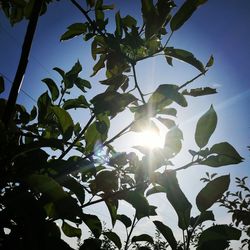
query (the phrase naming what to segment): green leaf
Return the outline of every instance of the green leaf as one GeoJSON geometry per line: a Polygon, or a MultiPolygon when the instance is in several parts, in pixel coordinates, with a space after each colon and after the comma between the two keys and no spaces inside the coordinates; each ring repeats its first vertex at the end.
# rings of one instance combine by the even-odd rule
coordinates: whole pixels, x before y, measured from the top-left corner
{"type": "Polygon", "coordinates": [[[180,188],[178,181],[176,177],[176,172],[174,171],[169,171],[165,175],[161,174],[156,181],[166,189],[166,194],[169,201],[175,210],[178,216],[178,226],[182,229],[184,230],[188,228],[190,221],[190,214],[192,206],[190,202],[188,200],[185,195],[180,188]]]}
{"type": "Polygon", "coordinates": [[[177,30],[191,17],[194,12],[199,6],[200,5],[201,5],[208,1],[206,0],[186,0],[182,6],[181,6],[177,12],[173,17],[170,22],[170,26],[172,31],[176,31],[177,30]]]}
{"type": "Polygon", "coordinates": [[[156,227],[164,237],[166,239],[170,246],[173,250],[177,249],[177,242],[175,238],[171,229],[160,221],[153,221],[153,223],[154,223],[156,227]]]}
{"type": "Polygon", "coordinates": [[[93,72],[91,76],[91,77],[97,74],[97,72],[101,69],[105,67],[104,61],[105,63],[106,59],[106,55],[101,55],[98,61],[94,66],[93,68],[93,72]]]}
{"type": "Polygon", "coordinates": [[[116,233],[112,232],[104,232],[103,234],[117,246],[119,250],[122,246],[122,244],[120,238],[116,233]]]}
{"type": "Polygon", "coordinates": [[[84,92],[86,92],[85,88],[89,88],[90,90],[91,86],[90,82],[86,80],[79,77],[77,79],[76,77],[75,84],[78,88],[84,92]]]}
{"type": "Polygon", "coordinates": [[[132,242],[144,241],[148,242],[152,244],[154,244],[154,240],[153,239],[150,235],[146,234],[140,234],[142,235],[132,237],[132,242]]]}
{"type": "Polygon", "coordinates": [[[68,30],[61,36],[60,41],[62,41],[67,40],[79,35],[83,34],[87,31],[87,27],[86,23],[75,23],[67,27],[68,30]]]}
{"type": "Polygon", "coordinates": [[[66,110],[74,108],[74,109],[81,108],[88,108],[89,106],[89,104],[83,95],[80,95],[78,98],[74,99],[66,99],[68,100],[64,101],[63,108],[64,109],[66,110]]]}
{"type": "Polygon", "coordinates": [[[56,84],[53,80],[49,78],[46,78],[41,81],[44,82],[48,87],[50,91],[52,100],[54,101],[57,100],[58,96],[59,98],[59,91],[56,84]]]}
{"type": "Polygon", "coordinates": [[[158,120],[169,129],[171,129],[171,128],[176,126],[175,121],[172,120],[167,118],[157,117],[158,120]]]}
{"type": "Polygon", "coordinates": [[[88,214],[83,214],[82,217],[82,219],[84,222],[89,228],[93,234],[96,238],[99,238],[100,234],[101,236],[102,229],[102,225],[98,217],[94,215],[88,214]]]}
{"type": "Polygon", "coordinates": [[[182,61],[191,65],[197,69],[202,73],[206,72],[205,71],[205,69],[202,63],[198,60],[195,57],[191,52],[182,49],[178,49],[171,47],[167,47],[164,51],[166,57],[174,58],[182,61]]]}
{"type": "Polygon", "coordinates": [[[116,37],[121,38],[122,36],[122,28],[121,19],[120,12],[118,11],[115,16],[116,27],[115,34],[116,37]]]}
{"type": "Polygon", "coordinates": [[[122,24],[127,27],[132,28],[133,26],[135,27],[137,23],[136,19],[135,19],[131,16],[130,15],[126,15],[123,19],[122,17],[122,24]]]}
{"type": "Polygon", "coordinates": [[[157,113],[160,114],[174,116],[176,117],[177,113],[177,110],[173,108],[168,108],[164,109],[157,113]]]}
{"type": "Polygon", "coordinates": [[[208,62],[207,61],[206,68],[211,67],[214,63],[214,59],[213,55],[211,55],[208,62]]]}
{"type": "Polygon", "coordinates": [[[117,216],[117,220],[119,220],[124,224],[126,228],[130,227],[132,224],[132,223],[131,219],[127,216],[122,214],[118,214],[117,216]]]}
{"type": "Polygon", "coordinates": [[[39,174],[31,174],[33,175],[29,175],[26,180],[27,184],[39,193],[41,193],[47,195],[53,201],[57,201],[65,198],[66,196],[67,198],[67,194],[59,184],[58,182],[57,182],[52,178],[48,176],[39,174]]]}
{"type": "Polygon", "coordinates": [[[39,97],[37,102],[38,110],[38,121],[40,124],[44,124],[47,123],[46,120],[47,116],[49,112],[49,108],[52,104],[51,105],[51,100],[48,94],[48,92],[45,92],[39,97]]]}
{"type": "Polygon", "coordinates": [[[180,93],[178,91],[178,86],[174,85],[166,84],[164,85],[160,85],[150,97],[148,101],[148,106],[153,108],[157,110],[158,109],[162,109],[166,106],[171,104],[172,102],[173,101],[179,104],[180,106],[185,107],[187,106],[187,103],[184,96],[180,93]]]}
{"type": "Polygon", "coordinates": [[[210,109],[203,115],[202,115],[198,121],[196,126],[195,137],[196,144],[201,148],[202,148],[207,145],[208,142],[216,127],[217,123],[217,115],[213,107],[213,105],[211,105],[210,109]]]}
{"type": "Polygon", "coordinates": [[[66,236],[71,237],[76,237],[80,238],[82,234],[81,230],[80,228],[76,228],[70,225],[64,221],[63,220],[62,228],[61,226],[62,230],[66,236]]]}
{"type": "Polygon", "coordinates": [[[224,240],[224,242],[230,240],[239,240],[241,236],[241,232],[240,230],[230,226],[226,225],[215,225],[213,226],[208,228],[202,232],[199,238],[197,250],[204,250],[215,249],[222,250],[226,248],[220,248],[217,243],[221,244],[224,240]]]}
{"type": "Polygon", "coordinates": [[[198,194],[196,198],[196,204],[199,210],[202,212],[206,210],[212,206],[217,200],[221,198],[224,192],[228,189],[230,182],[230,176],[228,175],[224,175],[210,181],[198,194]]]}
{"type": "Polygon", "coordinates": [[[61,108],[56,106],[52,107],[51,106],[51,110],[55,115],[57,117],[59,129],[60,129],[63,135],[63,139],[66,141],[71,138],[73,132],[74,126],[73,120],[72,119],[68,112],[61,108]]]}
{"type": "Polygon", "coordinates": [[[188,91],[189,90],[185,90],[181,93],[184,95],[189,95],[194,97],[208,95],[217,93],[216,89],[208,87],[204,87],[206,88],[198,88],[192,89],[188,91]]]}
{"type": "Polygon", "coordinates": [[[4,79],[1,75],[0,77],[0,95],[3,91],[4,92],[5,87],[4,86],[4,79]]]}
{"type": "Polygon", "coordinates": [[[55,67],[52,69],[59,73],[62,78],[64,78],[65,74],[65,72],[61,69],[57,67],[55,67]]]}

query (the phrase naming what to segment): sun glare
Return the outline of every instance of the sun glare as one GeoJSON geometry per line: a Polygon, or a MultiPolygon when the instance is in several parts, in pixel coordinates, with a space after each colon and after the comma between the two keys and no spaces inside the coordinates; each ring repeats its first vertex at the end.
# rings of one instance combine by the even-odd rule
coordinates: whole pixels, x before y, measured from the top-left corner
{"type": "Polygon", "coordinates": [[[156,148],[162,148],[164,143],[164,136],[161,136],[161,134],[154,131],[148,130],[144,130],[136,135],[137,138],[136,139],[137,145],[143,146],[151,149],[156,148]]]}

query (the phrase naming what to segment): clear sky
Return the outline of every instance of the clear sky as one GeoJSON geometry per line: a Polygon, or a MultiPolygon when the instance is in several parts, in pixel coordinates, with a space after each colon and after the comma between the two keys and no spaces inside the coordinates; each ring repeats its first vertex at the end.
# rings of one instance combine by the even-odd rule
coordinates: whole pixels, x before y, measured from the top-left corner
{"type": "MultiPolygon", "coordinates": [[[[216,87],[219,94],[197,98],[188,98],[189,105],[187,109],[179,110],[178,120],[177,122],[184,133],[184,142],[183,153],[173,162],[179,166],[187,161],[187,149],[196,149],[194,143],[194,133],[195,125],[199,117],[213,104],[218,115],[218,126],[210,142],[210,146],[217,142],[228,141],[233,145],[245,159],[245,163],[235,166],[228,166],[220,169],[194,168],[179,174],[181,181],[181,186],[193,202],[195,200],[190,191],[198,192],[201,187],[198,180],[207,172],[231,173],[231,181],[236,176],[242,177],[249,174],[250,153],[247,149],[247,145],[250,145],[250,83],[249,74],[250,64],[249,60],[250,54],[250,34],[249,30],[250,22],[250,0],[210,0],[205,5],[201,6],[188,22],[173,35],[169,45],[193,52],[195,56],[205,63],[212,53],[216,61],[206,76],[193,83],[193,87],[204,86],[216,87]]],[[[85,21],[79,12],[67,0],[49,4],[47,13],[40,18],[31,52],[30,60],[24,80],[22,89],[35,99],[47,89],[40,79],[50,77],[59,82],[60,78],[51,68],[58,67],[68,70],[79,59],[83,67],[82,76],[91,81],[93,88],[86,96],[90,98],[103,90],[98,81],[105,78],[103,72],[91,79],[89,77],[92,72],[93,61],[90,55],[90,44],[83,42],[81,37],[64,42],[59,42],[60,36],[66,31],[66,27],[75,22],[85,21]]],[[[179,62],[174,62],[174,68],[167,65],[164,58],[158,57],[138,64],[138,81],[146,93],[154,90],[158,84],[181,84],[195,76],[198,72],[189,66],[179,62]]],[[[13,80],[16,70],[27,23],[25,21],[11,27],[1,11],[0,16],[0,73],[13,80]]],[[[139,0],[116,1],[107,1],[116,4],[116,10],[121,9],[121,15],[138,15],[140,2],[139,0]]],[[[128,124],[130,117],[119,116],[114,121],[111,132],[116,131],[128,124]]],[[[161,197],[150,198],[153,203],[159,203],[162,207],[158,210],[164,221],[171,218],[171,213],[167,213],[166,206],[162,206],[161,197]]],[[[127,136],[114,145],[120,146],[120,150],[127,150],[133,143],[133,136],[127,136]]],[[[33,101],[21,91],[18,101],[22,103],[29,109],[34,105],[33,101]]],[[[9,89],[10,83],[6,81],[6,89],[9,89]]],[[[177,0],[177,5],[184,1],[177,0]]],[[[82,119],[83,124],[85,118],[83,114],[82,119]]],[[[111,29],[113,25],[111,18],[111,29]]]]}

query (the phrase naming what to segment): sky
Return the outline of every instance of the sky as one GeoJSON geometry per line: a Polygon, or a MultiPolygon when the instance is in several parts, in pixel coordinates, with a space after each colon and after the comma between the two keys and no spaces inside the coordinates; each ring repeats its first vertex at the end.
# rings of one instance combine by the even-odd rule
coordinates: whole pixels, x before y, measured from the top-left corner
{"type": "MultiPolygon", "coordinates": [[[[184,134],[183,152],[173,161],[178,167],[188,161],[187,149],[195,149],[194,137],[195,125],[200,116],[213,104],[218,116],[218,124],[216,130],[209,143],[210,146],[217,142],[227,141],[234,146],[245,160],[242,164],[218,169],[206,168],[207,167],[194,168],[178,173],[181,187],[192,202],[196,199],[194,194],[198,193],[202,186],[199,180],[205,172],[225,174],[230,173],[232,185],[235,176],[242,177],[249,174],[250,153],[247,149],[247,145],[250,145],[250,117],[249,113],[250,93],[249,71],[250,65],[249,59],[250,53],[250,35],[249,31],[250,21],[250,0],[210,0],[198,9],[191,19],[173,35],[168,46],[185,49],[193,53],[201,61],[206,62],[212,53],[215,59],[214,65],[205,76],[193,83],[192,87],[212,87],[217,88],[217,94],[198,98],[188,98],[189,106],[184,109],[178,109],[178,118],[177,122],[184,134]]],[[[84,22],[84,17],[66,0],[49,4],[47,13],[40,17],[33,43],[28,66],[23,83],[22,90],[18,98],[18,102],[24,104],[29,111],[35,103],[32,99],[36,99],[47,88],[40,80],[49,76],[59,83],[60,78],[51,68],[59,67],[68,71],[79,58],[83,68],[82,76],[91,81],[93,88],[87,95],[88,99],[103,91],[103,87],[97,81],[105,79],[104,72],[98,73],[96,77],[90,78],[94,62],[90,55],[90,43],[85,43],[80,37],[63,42],[59,41],[61,35],[66,31],[66,27],[75,22],[84,22]]],[[[180,62],[174,61],[174,67],[170,67],[163,58],[157,57],[140,63],[137,67],[138,73],[138,82],[146,93],[151,92],[160,84],[182,84],[199,73],[191,67],[180,62]]],[[[22,42],[24,37],[27,21],[20,22],[12,28],[0,10],[0,72],[11,81],[14,77],[21,51],[22,42]]],[[[122,16],[129,14],[138,17],[140,0],[114,1],[107,1],[107,3],[115,3],[115,11],[120,10],[122,16]]],[[[162,196],[156,195],[149,198],[151,204],[159,204],[160,208],[158,210],[161,219],[167,223],[176,223],[176,216],[170,211],[168,202],[162,204],[162,196]]],[[[127,114],[119,116],[112,121],[110,136],[114,133],[128,124],[131,116],[127,114]]],[[[122,138],[114,144],[120,150],[131,150],[131,146],[135,145],[134,134],[122,138]]],[[[150,231],[151,223],[143,222],[140,231],[150,231]]],[[[102,214],[103,218],[107,218],[107,214],[103,207],[97,209],[98,213],[102,214]]],[[[81,118],[83,123],[89,118],[84,113],[81,118]]],[[[10,83],[5,81],[7,93],[10,87],[10,83]]],[[[218,212],[222,223],[225,218],[218,212]]],[[[126,212],[129,208],[125,205],[122,209],[126,212]]],[[[178,0],[176,5],[180,5],[184,1],[178,0]]],[[[113,18],[109,27],[113,28],[113,18]]],[[[1,96],[6,98],[6,93],[1,96]]],[[[72,95],[78,95],[75,91],[72,95]]]]}

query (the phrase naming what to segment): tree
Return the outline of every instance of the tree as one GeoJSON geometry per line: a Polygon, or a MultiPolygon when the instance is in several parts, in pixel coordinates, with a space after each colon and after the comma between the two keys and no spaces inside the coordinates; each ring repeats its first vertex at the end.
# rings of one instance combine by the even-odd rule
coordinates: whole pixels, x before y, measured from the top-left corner
{"type": "MultiPolygon", "coordinates": [[[[215,167],[241,163],[243,159],[230,143],[224,141],[207,148],[210,138],[215,130],[217,123],[217,115],[213,105],[198,120],[195,132],[195,141],[199,150],[189,150],[192,159],[183,166],[173,168],[171,160],[181,151],[183,136],[182,132],[175,122],[175,118],[178,108],[187,106],[186,95],[194,97],[216,93],[216,90],[209,87],[190,89],[189,85],[208,71],[214,60],[212,55],[205,65],[190,52],[181,49],[168,46],[173,33],[179,29],[206,0],[188,0],[176,11],[174,2],[170,0],[141,0],[143,21],[141,26],[133,16],[122,17],[118,11],[115,15],[116,30],[112,33],[107,28],[109,21],[105,17],[105,11],[113,9],[113,5],[105,5],[102,0],[86,0],[86,9],[74,0],[70,1],[83,15],[85,22],[71,24],[60,39],[68,40],[80,35],[87,41],[91,41],[91,54],[95,62],[92,77],[104,68],[107,78],[99,83],[107,87],[105,91],[89,100],[84,95],[92,86],[90,81],[79,76],[83,68],[78,60],[68,72],[55,66],[54,70],[62,77],[59,84],[50,78],[42,79],[49,89],[37,99],[37,105],[29,113],[25,107],[16,103],[16,99],[25,70],[28,56],[39,15],[46,12],[46,6],[52,1],[2,1],[2,9],[12,24],[28,18],[29,22],[18,69],[8,100],[0,99],[1,127],[0,219],[1,223],[0,239],[1,249],[71,249],[67,243],[61,239],[61,230],[68,237],[81,237],[81,224],[87,225],[93,234],[89,238],[85,238],[79,249],[101,249],[114,247],[128,249],[133,247],[132,243],[139,249],[148,249],[156,243],[151,236],[146,234],[132,236],[133,230],[140,219],[156,215],[156,207],[148,204],[147,195],[163,192],[177,214],[179,228],[183,233],[183,242],[177,241],[171,228],[160,221],[153,220],[155,227],[163,236],[171,249],[190,249],[190,243],[197,227],[207,220],[214,220],[213,212],[209,208],[227,191],[230,181],[230,175],[223,175],[212,180],[197,194],[196,203],[200,213],[195,217],[191,217],[192,204],[188,200],[179,185],[176,173],[196,165],[215,167]],[[164,56],[168,64],[172,66],[175,59],[188,63],[200,72],[197,76],[181,85],[163,84],[158,86],[154,92],[149,95],[145,95],[138,80],[136,67],[140,62],[159,55],[164,56]],[[164,147],[151,150],[145,147],[137,147],[143,157],[130,152],[118,152],[111,144],[125,133],[131,131],[140,131],[145,128],[157,129],[156,119],[169,129],[166,135],[164,147]],[[122,245],[119,235],[112,231],[103,230],[100,220],[96,215],[83,213],[84,208],[101,202],[105,203],[108,208],[113,226],[118,219],[123,223],[127,233],[126,244],[122,245]],[[112,138],[107,138],[112,118],[128,109],[135,118],[112,138]],[[72,119],[71,109],[89,110],[89,119],[83,126],[72,119]],[[134,206],[135,212],[133,217],[123,214],[116,214],[121,199],[134,206]],[[78,88],[81,94],[76,98],[70,98],[69,93],[73,88],[78,88]],[[137,243],[142,241],[148,242],[145,246],[137,243]],[[130,77],[132,73],[133,82],[130,77]]],[[[198,238],[197,249],[225,249],[229,245],[228,241],[240,239],[241,233],[239,229],[226,225],[214,225],[202,231],[198,238]]],[[[4,80],[1,76],[1,88],[4,92],[4,80]]]]}

